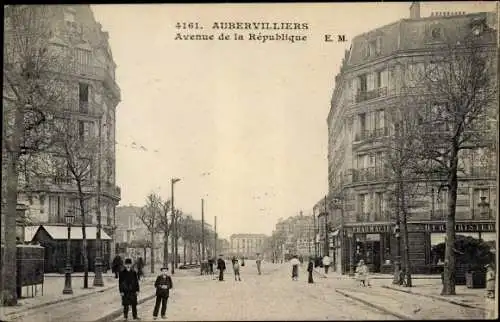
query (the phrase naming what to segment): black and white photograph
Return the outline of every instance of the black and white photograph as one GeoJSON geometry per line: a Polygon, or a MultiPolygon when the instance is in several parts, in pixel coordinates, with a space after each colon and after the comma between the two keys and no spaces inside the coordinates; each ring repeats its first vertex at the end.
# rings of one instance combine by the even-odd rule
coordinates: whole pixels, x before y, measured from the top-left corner
{"type": "Polygon", "coordinates": [[[2,122],[0,320],[16,322],[207,321],[258,321],[481,320],[498,318],[498,228],[499,1],[224,3],[18,4],[10,0],[4,5],[2,122]]]}

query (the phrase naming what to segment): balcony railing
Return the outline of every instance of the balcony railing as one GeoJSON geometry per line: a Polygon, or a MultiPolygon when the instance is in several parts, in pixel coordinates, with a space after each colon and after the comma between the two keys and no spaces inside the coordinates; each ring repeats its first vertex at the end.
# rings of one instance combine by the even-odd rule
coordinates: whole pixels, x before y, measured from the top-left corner
{"type": "MultiPolygon", "coordinates": [[[[29,184],[29,188],[34,189],[48,189],[46,190],[55,189],[61,189],[67,191],[76,191],[77,189],[76,181],[72,178],[68,177],[52,176],[45,176],[41,177],[33,178],[29,184]]],[[[117,186],[110,182],[105,181],[101,181],[101,192],[103,195],[107,195],[114,198],[121,198],[121,189],[117,186]]],[[[82,184],[82,188],[83,192],[87,194],[96,193],[97,189],[97,180],[85,180],[82,184]]]]}
{"type": "Polygon", "coordinates": [[[488,178],[495,177],[496,175],[496,171],[493,169],[489,167],[483,166],[476,166],[471,168],[470,175],[473,177],[488,178]]]}
{"type": "Polygon", "coordinates": [[[369,91],[358,91],[358,92],[355,99],[356,103],[381,97],[386,96],[387,96],[387,87],[382,87],[369,91]]]}
{"type": "Polygon", "coordinates": [[[385,168],[379,167],[368,167],[370,168],[356,169],[352,169],[352,182],[354,183],[359,182],[363,182],[379,180],[387,178],[387,172],[385,168]]]}
{"type": "Polygon", "coordinates": [[[389,131],[387,127],[382,127],[384,128],[379,128],[361,131],[355,135],[355,140],[358,141],[371,139],[375,139],[380,137],[387,136],[389,131]]]}

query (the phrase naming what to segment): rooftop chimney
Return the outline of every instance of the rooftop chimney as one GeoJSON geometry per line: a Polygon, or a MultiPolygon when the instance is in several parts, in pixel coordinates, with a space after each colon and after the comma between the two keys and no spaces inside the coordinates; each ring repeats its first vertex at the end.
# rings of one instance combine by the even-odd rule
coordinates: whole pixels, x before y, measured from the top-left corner
{"type": "Polygon", "coordinates": [[[419,19],[420,17],[420,3],[417,1],[414,2],[413,1],[410,7],[410,19],[419,19]]]}

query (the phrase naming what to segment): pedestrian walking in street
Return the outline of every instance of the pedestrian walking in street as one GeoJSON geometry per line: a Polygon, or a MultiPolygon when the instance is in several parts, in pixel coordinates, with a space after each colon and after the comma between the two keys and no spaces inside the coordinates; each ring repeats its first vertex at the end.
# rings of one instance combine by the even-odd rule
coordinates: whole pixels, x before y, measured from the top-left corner
{"type": "Polygon", "coordinates": [[[327,255],[325,255],[322,260],[322,262],[325,272],[325,274],[328,274],[328,270],[331,263],[331,260],[329,256],[327,255]]]}
{"type": "Polygon", "coordinates": [[[123,269],[123,263],[122,259],[120,255],[118,255],[113,259],[112,266],[112,271],[114,274],[116,279],[118,279],[120,271],[123,269]]]}
{"type": "Polygon", "coordinates": [[[492,264],[487,264],[486,267],[487,270],[486,275],[486,284],[487,294],[487,298],[495,298],[495,272],[494,268],[492,264]]]}
{"type": "Polygon", "coordinates": [[[356,268],[356,272],[357,280],[359,281],[362,286],[370,286],[369,277],[368,275],[369,271],[367,265],[363,262],[365,261],[361,259],[358,264],[356,268]]]}
{"type": "Polygon", "coordinates": [[[294,255],[290,262],[291,266],[292,264],[292,280],[298,281],[298,271],[300,263],[300,262],[297,256],[295,255],[294,255]]]}
{"type": "Polygon", "coordinates": [[[173,284],[172,281],[171,276],[168,275],[168,267],[162,267],[160,275],[157,278],[155,282],[156,296],[156,301],[153,312],[153,318],[156,320],[158,316],[158,312],[160,308],[161,303],[161,318],[165,320],[166,314],[167,304],[169,296],[169,290],[173,288],[173,284]]]}
{"type": "Polygon", "coordinates": [[[139,282],[144,275],[143,269],[144,267],[144,262],[142,258],[143,257],[139,257],[136,261],[134,265],[137,272],[139,282]]]}
{"type": "Polygon", "coordinates": [[[309,260],[307,269],[308,273],[308,283],[314,283],[313,276],[314,265],[314,261],[312,257],[310,257],[309,260]]]}
{"type": "Polygon", "coordinates": [[[222,253],[219,257],[217,261],[217,268],[219,271],[219,281],[223,281],[224,279],[224,272],[226,268],[225,262],[223,258],[223,257],[222,253]]]}
{"type": "Polygon", "coordinates": [[[262,257],[258,252],[256,258],[256,262],[258,273],[258,275],[261,275],[261,269],[262,257]]]}
{"type": "Polygon", "coordinates": [[[233,262],[233,268],[235,281],[241,281],[240,274],[240,265],[238,260],[236,259],[237,260],[233,262]]]}
{"type": "Polygon", "coordinates": [[[133,319],[138,320],[137,309],[137,296],[139,292],[139,282],[137,274],[132,268],[132,261],[129,257],[125,261],[125,269],[120,272],[119,279],[119,291],[122,298],[123,311],[125,320],[129,319],[128,318],[129,307],[132,306],[132,311],[133,319]]]}
{"type": "Polygon", "coordinates": [[[213,265],[214,267],[214,261],[215,261],[213,257],[212,257],[208,259],[209,270],[209,274],[212,275],[214,274],[213,265]]]}

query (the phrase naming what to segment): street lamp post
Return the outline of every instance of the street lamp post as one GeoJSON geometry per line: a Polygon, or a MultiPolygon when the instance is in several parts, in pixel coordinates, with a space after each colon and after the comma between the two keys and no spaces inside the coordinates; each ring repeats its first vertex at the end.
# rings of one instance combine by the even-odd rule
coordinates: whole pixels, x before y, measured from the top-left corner
{"type": "Polygon", "coordinates": [[[63,294],[73,294],[71,278],[72,269],[71,264],[71,225],[75,217],[71,209],[69,210],[68,210],[65,216],[65,220],[67,224],[67,232],[68,230],[67,239],[66,261],[65,274],[65,285],[63,290],[63,294]]]}
{"type": "MultiPolygon", "coordinates": [[[[174,266],[177,261],[175,257],[176,257],[175,247],[175,243],[177,236],[177,227],[175,211],[174,198],[174,184],[181,180],[178,178],[171,178],[171,201],[172,205],[171,210],[172,211],[171,216],[172,217],[171,222],[172,227],[171,248],[172,259],[171,262],[171,274],[174,274],[175,272],[174,266]]],[[[155,263],[151,263],[152,266],[155,263]]]]}
{"type": "Polygon", "coordinates": [[[349,276],[354,276],[354,271],[353,254],[353,241],[354,235],[352,231],[348,231],[349,245],[349,276]]]}

